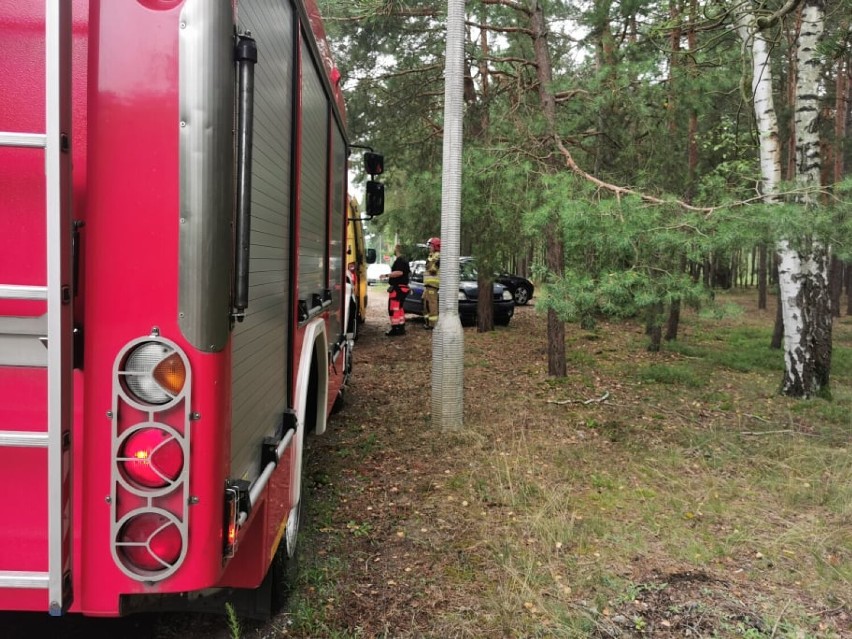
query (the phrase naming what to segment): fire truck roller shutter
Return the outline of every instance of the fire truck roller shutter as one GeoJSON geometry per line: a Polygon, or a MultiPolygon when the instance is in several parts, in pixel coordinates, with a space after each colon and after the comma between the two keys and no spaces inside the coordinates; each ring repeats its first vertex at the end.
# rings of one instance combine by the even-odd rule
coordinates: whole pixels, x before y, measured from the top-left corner
{"type": "Polygon", "coordinates": [[[294,38],[294,10],[292,4],[275,0],[242,0],[239,5],[239,30],[251,32],[258,44],[259,62],[255,67],[254,128],[253,144],[249,304],[244,321],[235,325],[232,337],[232,388],[231,468],[233,476],[254,480],[261,472],[260,450],[264,439],[275,434],[288,400],[289,326],[293,310],[290,306],[292,270],[290,256],[293,222],[291,212],[293,157],[293,85],[295,73],[294,38]]]}
{"type": "Polygon", "coordinates": [[[198,349],[210,352],[221,351],[227,343],[230,333],[230,301],[232,250],[232,220],[234,197],[234,114],[235,84],[233,11],[230,3],[187,0],[181,10],[179,42],[179,121],[174,124],[179,133],[180,177],[180,227],[178,321],[185,338],[198,349]]]}
{"type": "Polygon", "coordinates": [[[308,45],[303,39],[301,45],[302,77],[300,149],[298,220],[299,231],[298,244],[298,296],[306,303],[308,316],[320,311],[327,300],[325,294],[328,289],[328,234],[329,188],[328,184],[330,103],[308,45]]]}

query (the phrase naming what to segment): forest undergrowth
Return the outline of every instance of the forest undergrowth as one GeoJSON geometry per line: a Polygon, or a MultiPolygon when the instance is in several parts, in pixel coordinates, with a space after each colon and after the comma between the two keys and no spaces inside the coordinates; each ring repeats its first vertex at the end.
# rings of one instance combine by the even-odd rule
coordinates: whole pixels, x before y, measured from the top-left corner
{"type": "Polygon", "coordinates": [[[593,331],[568,327],[569,375],[563,379],[547,378],[545,320],[532,306],[519,308],[510,326],[486,334],[465,328],[464,431],[446,434],[429,421],[431,337],[412,317],[405,338],[385,338],[384,294],[371,289],[370,315],[357,340],[354,377],[344,410],[333,418],[328,434],[310,441],[308,476],[311,509],[298,590],[288,611],[259,633],[265,636],[320,637],[661,637],[826,638],[852,637],[852,465],[849,454],[852,399],[852,318],[835,320],[832,399],[792,400],[778,395],[783,355],[769,348],[774,310],[757,311],[754,291],[717,294],[715,307],[685,314],[678,340],[657,353],[647,353],[644,329],[638,322],[599,323],[593,331]]]}

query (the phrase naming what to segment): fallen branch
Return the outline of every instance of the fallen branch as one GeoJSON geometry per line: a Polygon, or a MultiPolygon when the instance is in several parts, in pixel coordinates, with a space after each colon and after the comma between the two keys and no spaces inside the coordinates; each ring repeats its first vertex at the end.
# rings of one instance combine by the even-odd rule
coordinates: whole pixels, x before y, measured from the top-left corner
{"type": "Polygon", "coordinates": [[[574,403],[580,404],[587,405],[594,403],[600,403],[608,399],[610,395],[609,391],[605,391],[601,397],[597,398],[593,398],[585,400],[577,400],[573,399],[563,400],[547,400],[547,403],[562,405],[574,403]]]}
{"type": "Polygon", "coordinates": [[[745,417],[749,417],[763,422],[765,423],[769,423],[769,420],[759,416],[751,414],[744,414],[745,417]]]}
{"type": "Polygon", "coordinates": [[[740,435],[753,436],[767,435],[778,434],[795,434],[808,435],[805,433],[791,429],[785,429],[783,430],[759,431],[741,431],[740,435]]]}
{"type": "Polygon", "coordinates": [[[821,616],[838,612],[843,610],[847,607],[847,603],[843,600],[839,600],[842,604],[834,608],[821,610],[816,612],[816,615],[821,616]]]}

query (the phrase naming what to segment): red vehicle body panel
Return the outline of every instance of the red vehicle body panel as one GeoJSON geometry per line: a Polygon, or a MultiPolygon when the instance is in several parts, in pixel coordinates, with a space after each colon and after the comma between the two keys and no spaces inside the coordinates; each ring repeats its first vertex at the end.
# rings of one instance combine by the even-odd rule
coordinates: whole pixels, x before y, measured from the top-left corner
{"type": "MultiPolygon", "coordinates": [[[[136,594],[183,593],[219,586],[256,587],[263,579],[292,505],[292,476],[299,442],[282,461],[242,529],[237,555],[229,563],[223,560],[223,486],[230,477],[231,347],[208,353],[189,343],[180,328],[178,302],[180,224],[163,222],[180,219],[179,92],[178,24],[183,0],[73,0],[72,121],[73,217],[82,222],[79,284],[75,300],[75,321],[84,327],[83,369],[74,371],[72,460],[73,512],[73,612],[110,616],[120,614],[121,597],[136,594]],[[192,498],[186,557],[174,575],[154,583],[131,579],[117,566],[111,554],[111,418],[115,356],[132,339],[151,334],[153,329],[178,345],[187,356],[192,372],[192,443],[189,480],[192,498]]],[[[40,151],[0,148],[0,238],[0,282],[40,285],[45,281],[44,157],[40,151]]],[[[0,38],[5,58],[0,64],[0,131],[44,131],[44,0],[21,0],[0,6],[0,38]]],[[[0,570],[47,570],[46,450],[0,448],[0,477],[15,477],[13,505],[0,513],[0,570]]],[[[46,423],[46,370],[0,367],[0,430],[46,423]]],[[[46,610],[49,603],[43,590],[0,589],[0,610],[46,610]]],[[[294,398],[306,332],[293,303],[289,394],[294,398]]],[[[328,78],[335,76],[314,0],[304,1],[328,78]]],[[[44,302],[0,300],[0,315],[36,317],[46,312],[44,302]]],[[[327,411],[346,380],[336,365],[328,370],[327,411]]],[[[343,114],[341,93],[333,82],[334,98],[343,114]]],[[[347,241],[343,222],[340,260],[347,241]]],[[[347,215],[329,208],[329,217],[347,215]]],[[[344,281],[330,283],[342,292],[344,281]]],[[[327,323],[329,310],[320,315],[327,323]]]]}

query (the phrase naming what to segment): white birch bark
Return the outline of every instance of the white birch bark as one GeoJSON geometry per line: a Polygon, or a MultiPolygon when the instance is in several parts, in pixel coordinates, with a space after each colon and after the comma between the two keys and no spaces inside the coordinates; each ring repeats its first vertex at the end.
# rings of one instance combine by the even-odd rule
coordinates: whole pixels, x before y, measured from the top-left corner
{"type": "Polygon", "coordinates": [[[737,31],[742,41],[744,54],[750,58],[752,63],[752,93],[754,110],[759,138],[759,154],[762,184],[761,193],[765,202],[770,203],[777,202],[777,194],[781,176],[781,151],[778,130],[778,124],[772,90],[772,73],[769,44],[757,27],[755,15],[750,0],[743,0],[735,9],[737,31]]]}
{"type": "MultiPolygon", "coordinates": [[[[776,203],[778,188],[781,178],[781,154],[777,118],[772,91],[772,72],[768,43],[758,29],[750,0],[744,0],[735,10],[737,31],[743,43],[743,54],[752,61],[752,93],[754,110],[759,139],[759,155],[761,174],[761,193],[766,204],[776,203]]],[[[800,269],[797,252],[791,250],[786,240],[781,240],[776,248],[779,256],[779,281],[785,345],[795,343],[802,330],[800,311],[782,300],[798,300],[798,280],[796,276],[800,269]]],[[[785,380],[787,376],[786,368],[797,360],[785,357],[785,380]]]]}
{"type": "MultiPolygon", "coordinates": [[[[799,334],[791,334],[785,343],[786,359],[791,360],[781,389],[787,395],[811,397],[828,387],[830,370],[832,321],[830,310],[830,292],[828,282],[828,250],[819,238],[805,238],[796,257],[798,263],[792,264],[794,271],[786,277],[796,279],[798,288],[796,300],[783,300],[802,315],[796,322],[803,328],[799,334]]],[[[807,211],[818,204],[812,194],[821,184],[821,157],[818,125],[819,107],[819,88],[821,64],[817,49],[824,30],[824,17],[823,0],[804,0],[801,26],[797,50],[797,74],[795,117],[796,145],[796,181],[804,193],[799,199],[807,211]]]]}
{"type": "MultiPolygon", "coordinates": [[[[781,154],[777,120],[772,91],[772,74],[769,45],[758,27],[751,0],[744,0],[735,7],[737,31],[743,43],[744,53],[752,61],[752,94],[759,139],[759,152],[762,182],[761,189],[764,201],[768,204],[777,202],[778,187],[781,177],[781,154]]],[[[808,273],[815,265],[811,256],[799,254],[786,238],[781,238],[776,247],[779,258],[779,285],[784,334],[785,370],[781,390],[787,395],[808,396],[805,381],[813,367],[814,355],[810,339],[807,319],[810,314],[805,306],[806,302],[803,285],[808,273]]],[[[807,118],[807,111],[816,104],[808,104],[803,110],[803,117],[807,118]]],[[[818,133],[817,138],[817,184],[819,179],[818,156],[818,133]]],[[[801,125],[797,113],[797,132],[801,125]]],[[[800,65],[799,82],[802,82],[800,65]]]]}
{"type": "MultiPolygon", "coordinates": [[[[820,140],[817,123],[819,111],[819,102],[820,60],[817,54],[817,47],[824,29],[824,18],[821,0],[805,0],[802,12],[801,29],[798,41],[797,58],[798,73],[796,91],[795,121],[796,139],[796,181],[804,187],[818,187],[820,183],[821,158],[819,144],[820,140]]],[[[803,197],[803,201],[810,204],[814,203],[813,198],[806,193],[803,197]]]]}
{"type": "MultiPolygon", "coordinates": [[[[794,248],[787,237],[778,241],[780,300],[784,331],[785,370],[781,391],[788,396],[811,397],[827,386],[830,363],[830,314],[825,304],[829,298],[826,271],[826,251],[817,243],[794,248]],[[828,343],[826,356],[826,330],[824,314],[828,317],[828,343]]],[[[772,76],[769,45],[758,27],[751,0],[744,0],[735,9],[737,31],[743,43],[744,52],[752,60],[752,87],[755,117],[758,129],[763,198],[767,204],[776,203],[781,173],[781,157],[777,119],[772,92],[772,76]]],[[[804,18],[797,56],[798,65],[796,125],[797,137],[797,181],[803,186],[819,186],[820,174],[819,136],[817,128],[819,64],[816,58],[816,44],[821,36],[823,20],[820,0],[805,0],[804,18]]]]}

